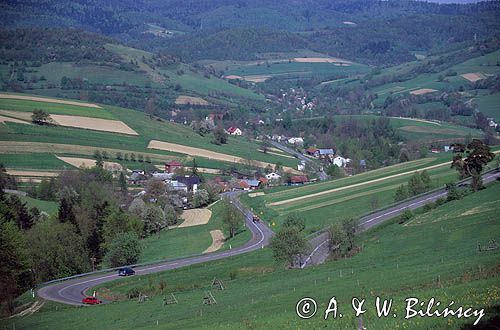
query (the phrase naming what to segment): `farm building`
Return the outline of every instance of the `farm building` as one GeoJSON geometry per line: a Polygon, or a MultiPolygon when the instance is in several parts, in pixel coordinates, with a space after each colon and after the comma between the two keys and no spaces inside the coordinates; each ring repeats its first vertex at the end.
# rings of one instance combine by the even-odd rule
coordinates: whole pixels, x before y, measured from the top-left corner
{"type": "Polygon", "coordinates": [[[290,183],[293,184],[303,184],[308,182],[309,181],[307,177],[308,176],[292,176],[290,179],[290,183]]]}
{"type": "Polygon", "coordinates": [[[199,177],[195,175],[191,176],[185,175],[187,176],[179,176],[175,177],[175,181],[176,181],[183,184],[187,186],[187,189],[189,192],[196,193],[199,185],[200,185],[201,181],[199,177]]]}
{"type": "Polygon", "coordinates": [[[261,184],[262,183],[258,180],[241,180],[240,183],[240,188],[244,190],[254,190],[259,188],[261,184]]]}
{"type": "Polygon", "coordinates": [[[137,172],[133,172],[127,180],[129,185],[142,185],[147,181],[147,177],[143,174],[137,172]]]}
{"type": "Polygon", "coordinates": [[[165,172],[170,173],[174,173],[178,170],[183,168],[183,164],[180,163],[174,160],[167,163],[165,163],[165,172]]]}
{"type": "Polygon", "coordinates": [[[241,136],[242,134],[242,130],[240,128],[236,127],[230,127],[227,129],[227,133],[234,136],[241,136]]]}
{"type": "Polygon", "coordinates": [[[333,162],[334,154],[335,156],[335,152],[334,150],[330,148],[331,149],[319,149],[318,151],[318,155],[317,157],[323,160],[327,160],[328,161],[333,162]]]}
{"type": "Polygon", "coordinates": [[[267,174],[266,173],[266,177],[269,181],[278,180],[282,177],[280,175],[274,172],[271,173],[267,174]]]}
{"type": "Polygon", "coordinates": [[[306,154],[311,156],[318,157],[319,153],[319,149],[315,147],[308,147],[310,148],[306,149],[306,154]]]}
{"type": "Polygon", "coordinates": [[[350,160],[349,158],[345,158],[340,156],[335,156],[337,157],[333,158],[333,164],[339,167],[346,167],[350,160]]]}
{"type": "Polygon", "coordinates": [[[303,145],[304,141],[303,138],[299,137],[292,137],[288,139],[288,143],[290,144],[297,145],[303,145]]]}

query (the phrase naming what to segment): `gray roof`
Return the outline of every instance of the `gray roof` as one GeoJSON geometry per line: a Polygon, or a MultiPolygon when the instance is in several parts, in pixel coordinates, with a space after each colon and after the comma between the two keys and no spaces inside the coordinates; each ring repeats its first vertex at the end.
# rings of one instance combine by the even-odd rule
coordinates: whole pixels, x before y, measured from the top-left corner
{"type": "Polygon", "coordinates": [[[332,155],[334,154],[334,150],[332,149],[319,149],[319,154],[322,155],[332,155]]]}
{"type": "Polygon", "coordinates": [[[260,185],[260,181],[256,180],[243,180],[250,186],[256,187],[260,185]]]}

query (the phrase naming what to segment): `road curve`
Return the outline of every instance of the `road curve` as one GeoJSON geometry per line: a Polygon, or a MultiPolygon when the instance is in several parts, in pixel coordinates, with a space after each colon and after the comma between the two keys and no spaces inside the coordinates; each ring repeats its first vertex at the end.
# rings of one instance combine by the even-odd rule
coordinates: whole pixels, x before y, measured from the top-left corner
{"type": "MultiPolygon", "coordinates": [[[[205,254],[171,261],[167,261],[152,265],[134,268],[137,275],[142,275],[179,268],[204,262],[218,260],[256,250],[268,244],[274,233],[264,222],[254,223],[252,219],[253,214],[240,203],[236,197],[238,193],[232,192],[224,194],[245,216],[246,225],[252,233],[252,239],[242,246],[230,250],[205,254]]],[[[80,305],[86,290],[97,285],[115,280],[120,278],[116,272],[95,275],[77,278],[44,286],[36,292],[41,298],[72,305],[80,305]]],[[[415,209],[446,195],[447,191],[443,189],[403,202],[392,207],[366,216],[360,219],[360,230],[364,231],[396,216],[408,209],[415,209]]],[[[311,241],[313,246],[313,250],[301,268],[326,260],[325,253],[328,253],[327,234],[323,233],[311,241]]],[[[500,176],[499,172],[484,174],[483,179],[484,183],[491,182],[500,176]]]]}
{"type": "MultiPolygon", "coordinates": [[[[401,214],[408,209],[413,210],[424,206],[425,204],[436,201],[438,199],[447,195],[446,189],[442,187],[442,189],[405,201],[391,207],[368,215],[363,217],[359,220],[359,232],[367,230],[392,218],[401,214]]],[[[310,241],[312,244],[312,251],[306,258],[301,268],[320,263],[324,261],[330,252],[328,242],[329,238],[326,232],[319,235],[314,239],[310,241]]],[[[500,173],[496,171],[485,173],[482,177],[485,184],[493,181],[500,177],[500,173]]],[[[469,180],[465,182],[471,182],[469,180]]]]}
{"type": "MultiPolygon", "coordinates": [[[[252,221],[253,214],[241,205],[236,197],[238,193],[228,193],[225,194],[236,207],[244,214],[246,225],[252,233],[252,238],[244,245],[233,249],[219,252],[208,253],[203,255],[190,257],[171,261],[167,261],[152,265],[138,267],[134,268],[136,275],[142,275],[179,268],[199,263],[217,260],[249,252],[266,246],[269,242],[274,233],[264,222],[256,223],[252,221]]],[[[97,285],[115,280],[119,278],[116,271],[112,272],[77,278],[48,285],[39,289],[37,293],[41,298],[67,304],[76,305],[82,305],[82,301],[86,290],[97,285]]]]}

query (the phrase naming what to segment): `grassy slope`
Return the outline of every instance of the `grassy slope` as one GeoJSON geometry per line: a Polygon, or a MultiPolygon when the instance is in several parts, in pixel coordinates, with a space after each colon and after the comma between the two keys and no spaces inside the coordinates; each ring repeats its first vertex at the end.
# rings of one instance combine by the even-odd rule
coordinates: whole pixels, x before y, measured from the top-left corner
{"type": "MultiPolygon", "coordinates": [[[[477,308],[497,306],[500,293],[498,286],[498,251],[476,252],[477,241],[483,245],[500,234],[500,228],[494,207],[500,195],[500,183],[494,183],[484,190],[421,215],[407,227],[394,223],[381,226],[364,234],[357,239],[364,248],[358,255],[304,270],[285,270],[274,263],[269,249],[260,250],[246,255],[172,271],[115,281],[97,289],[98,293],[122,297],[134,287],[152,296],[151,302],[139,304],[134,300],[88,308],[76,308],[49,302],[39,313],[20,319],[2,321],[8,329],[15,323],[16,329],[41,328],[65,329],[81,327],[91,318],[94,324],[106,329],[159,328],[171,329],[190,328],[213,328],[224,329],[247,328],[263,329],[280,328],[321,328],[334,326],[343,329],[356,327],[357,322],[350,307],[352,297],[366,298],[367,312],[363,317],[365,326],[378,329],[414,328],[423,329],[458,328],[465,323],[472,323],[473,319],[414,318],[404,321],[404,298],[417,297],[422,300],[434,297],[446,305],[453,299],[456,305],[477,308]],[[318,314],[306,322],[295,315],[295,304],[303,297],[313,297],[319,304],[318,314]],[[394,312],[398,317],[376,318],[373,306],[376,296],[394,299],[394,312]],[[226,291],[212,290],[217,300],[218,305],[202,306],[202,298],[215,275],[226,283],[226,291]],[[322,314],[331,296],[337,297],[343,318],[325,321],[322,314]],[[162,295],[157,287],[161,280],[167,284],[166,292],[175,292],[180,304],[162,307],[162,295]]],[[[491,311],[486,317],[492,317],[491,311]]]]}
{"type": "Polygon", "coordinates": [[[142,57],[151,58],[152,54],[144,51],[119,45],[108,44],[106,48],[118,54],[128,61],[133,60],[139,62],[140,69],[145,71],[152,81],[158,85],[163,85],[156,77],[160,74],[165,74],[169,77],[167,82],[181,85],[183,90],[192,91],[201,95],[206,95],[212,91],[222,91],[228,94],[241,97],[263,100],[263,96],[257,94],[251,91],[231,84],[224,80],[213,77],[207,78],[198,73],[192,72],[188,66],[180,64],[169,67],[164,67],[154,70],[142,62],[142,57]],[[185,73],[178,76],[177,71],[182,69],[185,73]]]}
{"type": "MultiPolygon", "coordinates": [[[[105,110],[97,109],[107,116],[121,120],[138,132],[140,136],[131,136],[65,127],[44,127],[32,125],[30,126],[21,124],[7,123],[0,125],[0,140],[73,144],[74,145],[84,145],[99,148],[111,148],[131,152],[146,152],[167,155],[183,155],[147,149],[147,146],[150,140],[155,139],[169,142],[178,143],[228,154],[232,154],[240,157],[273,163],[280,162],[286,166],[295,166],[297,160],[270,154],[264,154],[258,151],[259,146],[256,142],[237,137],[230,137],[228,145],[218,146],[211,143],[211,136],[202,137],[194,132],[188,127],[164,121],[151,120],[142,113],[127,109],[110,106],[103,106],[105,110]]],[[[16,104],[17,99],[12,106],[5,104],[2,108],[6,110],[25,111],[32,105],[26,105],[23,100],[16,104]]],[[[221,162],[209,160],[207,167],[221,168],[228,166],[221,162]]],[[[73,107],[58,109],[60,113],[73,114],[73,107]]],[[[52,103],[35,102],[34,106],[43,105],[52,103]]]]}
{"type": "Polygon", "coordinates": [[[58,203],[51,201],[45,201],[25,196],[18,196],[20,197],[22,201],[26,203],[28,208],[35,207],[39,209],[40,211],[44,211],[50,215],[56,215],[58,210],[58,203]]]}
{"type": "Polygon", "coordinates": [[[500,122],[500,93],[489,94],[483,93],[485,94],[479,94],[475,100],[477,103],[480,111],[488,117],[495,118],[496,122],[500,122]]]}
{"type": "MultiPolygon", "coordinates": [[[[212,241],[210,233],[211,230],[219,229],[225,232],[225,236],[228,237],[228,233],[224,230],[220,215],[222,208],[222,204],[217,203],[211,206],[212,215],[208,224],[198,226],[172,229],[162,232],[159,239],[155,236],[150,237],[142,241],[144,248],[141,258],[138,262],[149,262],[163,259],[174,258],[196,254],[200,254],[211,245],[212,241]]],[[[230,244],[233,247],[243,244],[251,237],[251,233],[245,228],[242,229],[234,238],[226,240],[221,250],[228,249],[230,244]]]]}
{"type": "Polygon", "coordinates": [[[366,66],[354,63],[349,66],[337,66],[332,63],[298,63],[294,62],[290,63],[286,62],[278,63],[272,63],[272,60],[269,65],[263,64],[247,64],[229,70],[226,74],[231,75],[247,76],[252,75],[265,75],[278,76],[282,75],[293,76],[309,76],[313,75],[318,76],[349,75],[366,72],[368,69],[366,66]]]}
{"type": "MultiPolygon", "coordinates": [[[[391,91],[395,94],[406,93],[410,90],[422,88],[430,88],[443,91],[448,87],[453,87],[457,88],[462,85],[467,86],[470,82],[459,75],[467,73],[475,73],[479,72],[485,74],[500,74],[500,68],[496,65],[498,57],[500,56],[500,50],[482,56],[477,57],[456,65],[439,73],[430,73],[422,74],[415,78],[402,82],[396,82],[379,86],[373,89],[373,92],[378,94],[379,98],[375,102],[382,104],[391,91]],[[445,77],[449,81],[438,82],[438,76],[443,75],[449,71],[453,71],[457,72],[457,76],[445,77]]],[[[412,63],[402,65],[384,70],[383,74],[397,74],[401,70],[403,71],[412,66],[412,63]]]]}
{"type": "Polygon", "coordinates": [[[413,173],[426,167],[442,164],[443,166],[427,170],[432,180],[433,187],[442,186],[446,183],[458,180],[456,172],[449,168],[451,154],[447,153],[440,156],[413,161],[367,172],[350,177],[296,187],[287,188],[281,187],[267,190],[265,195],[251,198],[247,195],[242,197],[242,201],[259,213],[263,219],[279,227],[288,213],[296,212],[305,218],[307,231],[313,232],[331,224],[347,218],[358,217],[377,208],[389,205],[394,202],[394,193],[399,185],[406,184],[409,178],[413,173]],[[271,206],[270,203],[283,201],[343,187],[342,190],[330,192],[317,196],[288,202],[284,204],[271,206]],[[350,186],[376,179],[387,178],[380,181],[358,186],[350,186]],[[407,172],[407,174],[392,178],[387,177],[407,172]]]}

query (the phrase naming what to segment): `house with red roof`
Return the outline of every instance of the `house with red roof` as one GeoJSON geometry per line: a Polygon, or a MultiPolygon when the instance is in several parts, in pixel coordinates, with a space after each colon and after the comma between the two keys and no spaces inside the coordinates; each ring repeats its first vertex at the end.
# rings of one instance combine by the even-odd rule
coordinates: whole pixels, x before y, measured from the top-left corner
{"type": "Polygon", "coordinates": [[[303,184],[309,182],[308,177],[303,175],[301,176],[292,176],[290,179],[290,183],[293,184],[303,184]]]}
{"type": "Polygon", "coordinates": [[[178,170],[183,168],[183,164],[174,160],[171,161],[165,164],[165,172],[170,173],[174,173],[178,170]]]}
{"type": "Polygon", "coordinates": [[[227,133],[230,135],[237,136],[241,136],[242,134],[242,130],[240,128],[236,127],[230,127],[227,129],[227,133]]]}

